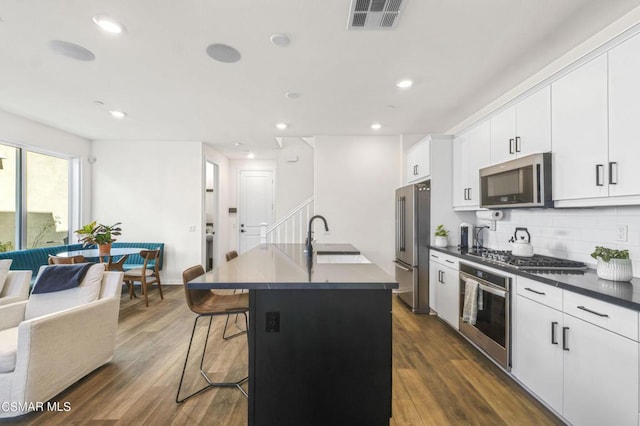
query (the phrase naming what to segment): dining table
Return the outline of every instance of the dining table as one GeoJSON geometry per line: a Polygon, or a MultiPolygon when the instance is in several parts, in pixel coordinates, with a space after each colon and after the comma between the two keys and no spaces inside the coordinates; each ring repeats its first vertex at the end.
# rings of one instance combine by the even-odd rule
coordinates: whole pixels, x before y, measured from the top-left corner
{"type": "Polygon", "coordinates": [[[129,255],[138,254],[145,248],[139,247],[120,247],[118,248],[111,248],[111,249],[108,255],[100,255],[100,254],[98,249],[88,249],[76,250],[58,253],[55,255],[62,257],[71,257],[81,255],[88,259],[99,259],[99,262],[105,263],[105,269],[109,271],[123,271],[123,265],[129,255]]]}

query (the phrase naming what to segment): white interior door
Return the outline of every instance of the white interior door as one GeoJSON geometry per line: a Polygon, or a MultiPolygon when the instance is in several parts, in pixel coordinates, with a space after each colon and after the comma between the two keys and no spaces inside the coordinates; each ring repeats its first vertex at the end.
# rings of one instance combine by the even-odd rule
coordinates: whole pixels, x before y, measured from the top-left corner
{"type": "Polygon", "coordinates": [[[269,227],[273,221],[273,171],[258,171],[240,170],[239,201],[239,252],[243,253],[260,244],[260,226],[265,223],[269,227]]]}

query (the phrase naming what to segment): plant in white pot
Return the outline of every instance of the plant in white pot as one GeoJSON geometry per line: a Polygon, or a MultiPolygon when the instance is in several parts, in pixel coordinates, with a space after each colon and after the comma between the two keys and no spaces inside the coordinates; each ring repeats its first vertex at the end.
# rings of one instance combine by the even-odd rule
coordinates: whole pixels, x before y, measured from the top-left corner
{"type": "Polygon", "coordinates": [[[630,281],[633,277],[632,265],[628,250],[620,250],[612,249],[600,246],[596,246],[594,251],[590,256],[598,260],[597,267],[597,274],[599,278],[614,281],[630,281]]]}
{"type": "Polygon", "coordinates": [[[450,232],[443,227],[445,226],[441,224],[436,227],[435,234],[435,238],[434,245],[437,247],[447,247],[448,243],[448,241],[447,237],[449,233],[450,232]]]}

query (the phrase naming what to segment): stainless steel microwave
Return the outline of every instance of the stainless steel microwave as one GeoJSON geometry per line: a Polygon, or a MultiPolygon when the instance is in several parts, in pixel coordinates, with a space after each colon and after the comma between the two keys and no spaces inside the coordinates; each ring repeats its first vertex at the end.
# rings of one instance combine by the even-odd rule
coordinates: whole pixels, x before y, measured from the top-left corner
{"type": "Polygon", "coordinates": [[[480,206],[486,208],[510,208],[553,207],[551,183],[551,152],[530,155],[480,169],[479,173],[480,183],[480,206]]]}

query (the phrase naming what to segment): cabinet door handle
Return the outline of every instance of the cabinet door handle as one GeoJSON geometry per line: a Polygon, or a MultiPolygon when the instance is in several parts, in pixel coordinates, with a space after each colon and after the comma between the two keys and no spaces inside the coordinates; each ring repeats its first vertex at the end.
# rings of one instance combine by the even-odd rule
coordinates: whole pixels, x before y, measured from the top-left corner
{"type": "Polygon", "coordinates": [[[609,162],[609,184],[614,185],[618,183],[618,169],[617,162],[609,162]],[[614,166],[615,168],[615,174],[614,171],[614,166]]]}
{"type": "Polygon", "coordinates": [[[453,264],[454,262],[450,260],[446,259],[445,258],[445,262],[453,264]]]}
{"type": "Polygon", "coordinates": [[[419,173],[419,165],[416,165],[415,168],[416,172],[415,172],[417,176],[419,173]]]}
{"type": "Polygon", "coordinates": [[[589,309],[583,306],[577,306],[577,308],[595,315],[608,318],[610,316],[607,314],[603,314],[589,309]]]}
{"type": "Polygon", "coordinates": [[[467,188],[464,188],[464,200],[465,200],[469,199],[467,197],[467,188]]]}
{"type": "Polygon", "coordinates": [[[568,351],[569,351],[568,342],[568,335],[569,327],[563,327],[563,347],[562,345],[563,350],[568,351]]]}
{"type": "Polygon", "coordinates": [[[604,165],[602,164],[597,164],[596,167],[596,186],[604,186],[604,182],[601,181],[601,170],[604,174],[604,165]]]}
{"type": "Polygon", "coordinates": [[[472,188],[468,188],[468,200],[472,200],[472,196],[471,192],[472,188]]]}
{"type": "Polygon", "coordinates": [[[512,138],[510,139],[509,140],[509,152],[510,154],[514,154],[515,153],[514,148],[514,139],[512,138]]]}
{"type": "Polygon", "coordinates": [[[559,344],[558,343],[556,337],[556,329],[558,324],[559,323],[554,321],[554,322],[551,323],[551,343],[555,345],[559,344]]]}
{"type": "Polygon", "coordinates": [[[438,273],[438,282],[443,283],[443,279],[442,274],[443,276],[443,271],[439,270],[438,273]]]}
{"type": "Polygon", "coordinates": [[[527,288],[524,289],[531,292],[532,292],[539,295],[546,295],[546,293],[535,290],[527,287],[527,288]]]}
{"type": "Polygon", "coordinates": [[[518,136],[516,136],[515,141],[515,150],[517,153],[521,152],[521,138],[518,136]]]}
{"type": "Polygon", "coordinates": [[[431,254],[431,257],[438,259],[439,257],[437,255],[431,254]]]}

